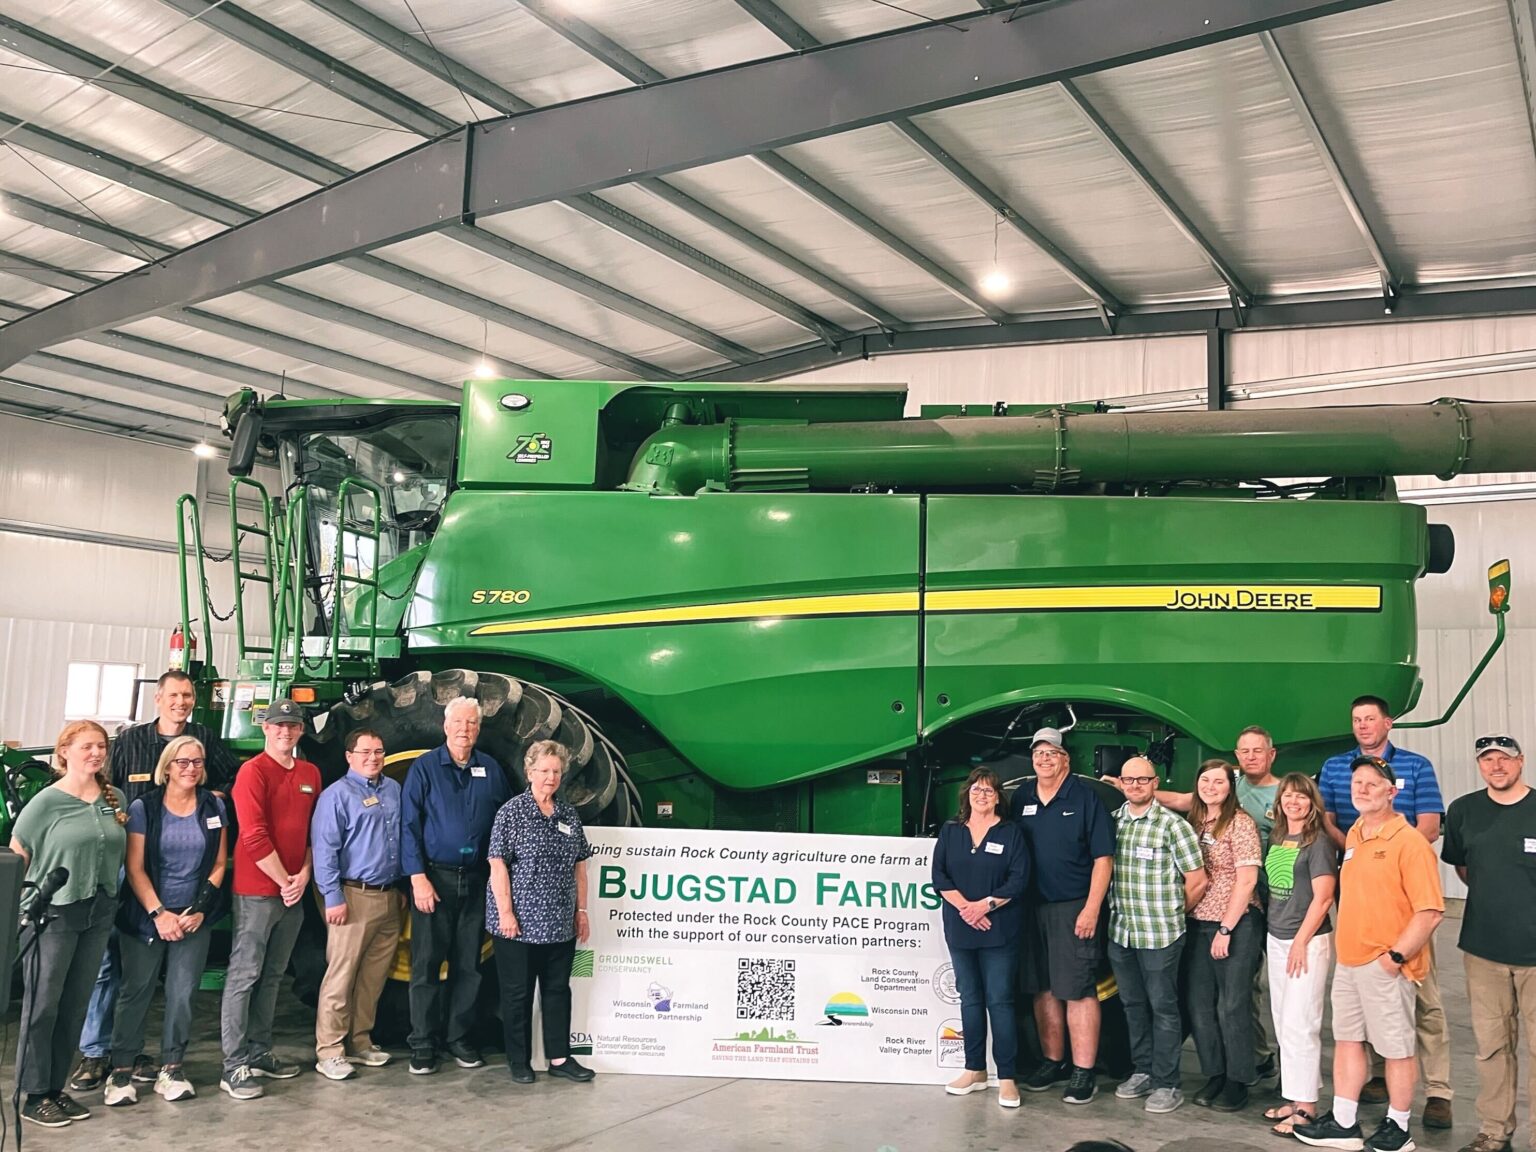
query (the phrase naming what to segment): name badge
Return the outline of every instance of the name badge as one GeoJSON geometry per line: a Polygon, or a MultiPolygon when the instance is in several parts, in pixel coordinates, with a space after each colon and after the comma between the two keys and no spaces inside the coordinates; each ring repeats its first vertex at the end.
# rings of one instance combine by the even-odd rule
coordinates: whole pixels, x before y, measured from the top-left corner
{"type": "Polygon", "coordinates": [[[223,822],[221,818],[217,816],[206,818],[206,827],[210,830],[215,830],[223,828],[223,822]]]}
{"type": "Polygon", "coordinates": [[[985,852],[989,854],[1002,854],[1004,850],[1004,844],[992,842],[987,842],[984,846],[985,852]]]}
{"type": "Polygon", "coordinates": [[[152,773],[131,773],[128,777],[129,783],[146,783],[152,781],[152,773]]]}
{"type": "Polygon", "coordinates": [[[361,801],[364,808],[378,805],[381,799],[377,796],[367,796],[361,801]]]}
{"type": "Polygon", "coordinates": [[[1027,804],[1021,810],[1022,816],[1035,816],[1038,812],[1038,804],[1027,804]]]}
{"type": "Polygon", "coordinates": [[[1155,854],[1153,848],[1146,846],[1138,846],[1134,848],[1134,855],[1136,859],[1150,861],[1155,859],[1155,854]]]}
{"type": "Polygon", "coordinates": [[[1394,782],[1395,788],[1400,791],[1406,790],[1410,783],[1405,779],[1401,778],[1397,778],[1394,782]]]}
{"type": "Polygon", "coordinates": [[[1215,838],[1208,832],[1202,834],[1201,839],[1201,843],[1204,845],[1215,845],[1217,842],[1215,838]]]}
{"type": "Polygon", "coordinates": [[[1527,854],[1536,854],[1536,838],[1524,838],[1524,852],[1527,854]]]}
{"type": "Polygon", "coordinates": [[[299,791],[303,794],[313,794],[315,790],[313,786],[308,784],[301,784],[299,787],[299,791]]]}
{"type": "Polygon", "coordinates": [[[468,770],[473,778],[486,778],[486,768],[481,765],[471,765],[468,770]]]}
{"type": "Polygon", "coordinates": [[[1351,848],[1346,850],[1343,857],[1343,861],[1347,862],[1351,860],[1355,852],[1355,849],[1351,848]]]}
{"type": "Polygon", "coordinates": [[[574,834],[574,827],[562,821],[557,823],[557,827],[560,832],[566,836],[570,836],[574,834]]]}

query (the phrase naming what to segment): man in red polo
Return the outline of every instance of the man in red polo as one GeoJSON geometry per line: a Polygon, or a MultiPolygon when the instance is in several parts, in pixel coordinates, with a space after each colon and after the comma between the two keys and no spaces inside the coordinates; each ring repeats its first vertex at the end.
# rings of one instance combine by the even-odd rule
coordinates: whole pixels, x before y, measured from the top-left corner
{"type": "Polygon", "coordinates": [[[277,994],[304,917],[300,901],[311,880],[310,822],[322,784],[317,765],[296,757],[295,750],[303,733],[304,715],[295,702],[281,698],[270,705],[262,722],[266,748],[241,768],[232,791],[239,830],[234,857],[233,906],[234,929],[221,1014],[224,1067],[219,1087],[236,1100],[250,1100],[264,1095],[256,1077],[286,1079],[299,1075],[298,1064],[280,1059],[272,1050],[272,1031],[277,994]]]}

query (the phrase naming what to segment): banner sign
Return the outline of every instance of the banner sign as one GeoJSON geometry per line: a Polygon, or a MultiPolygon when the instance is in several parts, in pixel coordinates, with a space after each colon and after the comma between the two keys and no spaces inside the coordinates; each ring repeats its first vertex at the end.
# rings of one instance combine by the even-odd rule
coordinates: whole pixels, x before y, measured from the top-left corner
{"type": "Polygon", "coordinates": [[[596,854],[587,864],[591,938],[577,951],[573,974],[572,1050],[603,1072],[930,1084],[951,1080],[964,1065],[958,995],[943,936],[939,898],[931,886],[932,839],[595,827],[586,830],[596,854]]]}

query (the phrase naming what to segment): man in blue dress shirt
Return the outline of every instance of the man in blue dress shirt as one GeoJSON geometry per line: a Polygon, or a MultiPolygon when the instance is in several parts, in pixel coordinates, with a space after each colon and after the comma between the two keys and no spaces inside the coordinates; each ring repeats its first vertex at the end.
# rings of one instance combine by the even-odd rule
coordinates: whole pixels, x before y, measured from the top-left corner
{"type": "Polygon", "coordinates": [[[402,795],[402,865],[412,889],[410,1008],[411,1074],[436,1073],[439,1040],[461,1068],[479,1068],[485,1063],[472,1038],[477,1023],[478,969],[484,929],[489,839],[494,816],[512,794],[507,778],[497,761],[475,747],[483,718],[478,701],[462,696],[449,702],[445,710],[445,744],[418,757],[409,768],[402,795]],[[445,960],[449,966],[446,983],[441,974],[445,960]]]}
{"type": "Polygon", "coordinates": [[[385,749],[381,736],[365,727],[348,734],[345,744],[349,772],[320,795],[312,820],[311,835],[315,883],[323,899],[328,930],[326,974],[319,991],[316,1035],[317,1071],[331,1080],[346,1080],[354,1074],[354,1063],[374,1068],[389,1063],[390,1055],[372,1044],[371,1033],[379,998],[396,955],[402,923],[401,785],[384,775],[385,749]]]}

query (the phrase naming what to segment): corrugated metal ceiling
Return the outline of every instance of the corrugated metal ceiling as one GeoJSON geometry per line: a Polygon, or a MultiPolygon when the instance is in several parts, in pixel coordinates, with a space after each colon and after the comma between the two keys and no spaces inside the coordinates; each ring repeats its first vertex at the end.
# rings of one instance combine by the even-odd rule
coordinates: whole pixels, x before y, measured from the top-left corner
{"type": "MultiPolygon", "coordinates": [[[[1536,155],[1515,27],[1507,0],[1397,0],[1376,7],[1131,65],[1080,79],[880,125],[520,211],[393,245],[372,254],[51,350],[101,369],[73,380],[57,359],[18,365],[6,377],[129,404],[141,377],[207,393],[209,408],[232,383],[280,380],[355,395],[430,394],[465,377],[481,354],[548,377],[700,376],[847,334],[1095,313],[1097,291],[1110,310],[1208,306],[1238,296],[1366,295],[1380,286],[1374,243],[1394,278],[1414,286],[1536,274],[1536,155]],[[1344,188],[1309,130],[1309,116],[1326,142],[1344,188]]],[[[9,319],[283,204],[465,121],[564,101],[978,10],[975,0],[525,0],[227,0],[0,0],[0,304],[9,319]],[[442,78],[455,69],[467,92],[442,78]]],[[[140,397],[142,406],[195,419],[197,404],[140,397]]]]}

